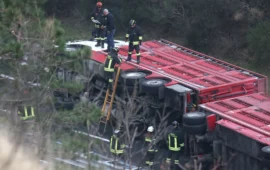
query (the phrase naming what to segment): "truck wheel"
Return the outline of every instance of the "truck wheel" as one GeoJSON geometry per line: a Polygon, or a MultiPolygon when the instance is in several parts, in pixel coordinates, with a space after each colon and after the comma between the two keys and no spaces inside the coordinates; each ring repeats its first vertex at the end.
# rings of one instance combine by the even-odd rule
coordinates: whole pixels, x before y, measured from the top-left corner
{"type": "Polygon", "coordinates": [[[206,124],[196,125],[189,125],[183,124],[183,129],[186,133],[195,135],[204,134],[206,131],[206,124]]]}
{"type": "Polygon", "coordinates": [[[125,84],[125,85],[130,86],[134,86],[136,82],[144,78],[147,74],[142,72],[124,72],[126,73],[122,73],[121,76],[122,79],[125,84]]]}
{"type": "Polygon", "coordinates": [[[194,125],[200,125],[205,124],[206,120],[206,114],[202,112],[190,112],[192,113],[187,113],[183,115],[183,122],[184,124],[193,126],[194,125]]]}
{"type": "Polygon", "coordinates": [[[266,146],[261,149],[262,157],[268,160],[270,160],[270,146],[266,146]]]}
{"type": "Polygon", "coordinates": [[[167,81],[160,79],[147,79],[149,80],[145,80],[141,82],[141,87],[143,92],[150,93],[156,95],[160,94],[159,93],[159,89],[162,87],[164,87],[164,86],[167,82],[167,81]]]}

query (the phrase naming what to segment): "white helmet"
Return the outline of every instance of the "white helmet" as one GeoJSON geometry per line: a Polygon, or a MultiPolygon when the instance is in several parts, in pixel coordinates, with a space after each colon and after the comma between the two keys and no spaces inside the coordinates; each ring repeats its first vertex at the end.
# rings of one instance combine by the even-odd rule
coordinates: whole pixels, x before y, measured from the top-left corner
{"type": "Polygon", "coordinates": [[[113,132],[116,134],[117,134],[121,131],[118,129],[117,129],[113,132]]]}
{"type": "Polygon", "coordinates": [[[149,132],[153,132],[154,131],[154,127],[153,126],[149,126],[147,130],[149,132]]]}

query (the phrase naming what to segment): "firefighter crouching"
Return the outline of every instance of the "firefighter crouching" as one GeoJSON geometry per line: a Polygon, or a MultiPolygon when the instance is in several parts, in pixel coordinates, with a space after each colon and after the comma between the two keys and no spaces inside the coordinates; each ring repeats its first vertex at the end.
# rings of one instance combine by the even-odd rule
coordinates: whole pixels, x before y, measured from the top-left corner
{"type": "Polygon", "coordinates": [[[112,49],[109,53],[105,62],[104,69],[105,77],[107,78],[108,84],[108,88],[112,89],[113,85],[114,69],[115,64],[121,64],[122,61],[120,57],[118,57],[118,55],[119,49],[116,47],[112,49]]]}
{"type": "Polygon", "coordinates": [[[18,109],[18,115],[20,116],[21,120],[26,120],[33,119],[35,116],[35,111],[33,107],[31,106],[19,106],[18,109]]]}
{"type": "Polygon", "coordinates": [[[142,36],[141,29],[136,25],[136,21],[134,20],[130,20],[129,25],[129,27],[126,34],[126,41],[130,40],[129,41],[128,57],[126,61],[131,61],[131,56],[134,49],[135,49],[137,58],[137,64],[141,63],[140,62],[140,47],[142,40],[142,36]]]}
{"type": "Polygon", "coordinates": [[[179,123],[176,121],[175,120],[172,124],[172,128],[170,129],[169,130],[167,137],[168,151],[168,155],[166,161],[166,163],[170,165],[173,164],[174,169],[179,169],[179,161],[180,153],[183,151],[184,147],[184,135],[182,130],[179,126],[179,123]]]}
{"type": "Polygon", "coordinates": [[[153,136],[154,127],[153,126],[149,126],[147,130],[148,133],[146,134],[145,139],[145,143],[147,147],[147,154],[146,152],[145,162],[146,166],[147,166],[151,169],[153,169],[153,165],[156,152],[158,152],[157,146],[156,145],[156,141],[153,136]]]}
{"type": "Polygon", "coordinates": [[[125,146],[123,143],[121,135],[120,130],[116,129],[118,130],[115,130],[113,135],[111,136],[110,143],[110,152],[116,157],[121,157],[123,155],[125,146]]]}

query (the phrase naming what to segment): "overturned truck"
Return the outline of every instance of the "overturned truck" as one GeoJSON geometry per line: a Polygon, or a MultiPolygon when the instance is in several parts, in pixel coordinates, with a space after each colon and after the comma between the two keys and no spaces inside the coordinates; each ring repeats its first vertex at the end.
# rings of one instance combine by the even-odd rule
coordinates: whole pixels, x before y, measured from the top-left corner
{"type": "MultiPolygon", "coordinates": [[[[182,125],[186,133],[185,148],[187,155],[203,163],[206,169],[210,167],[218,169],[242,170],[261,170],[268,167],[268,159],[270,151],[268,138],[270,134],[267,129],[269,123],[267,119],[270,108],[265,107],[261,109],[258,103],[265,102],[264,107],[269,99],[264,94],[268,92],[267,77],[259,74],[236,66],[162,39],[143,42],[141,48],[141,65],[138,65],[134,62],[124,62],[120,65],[121,72],[116,91],[115,102],[125,104],[128,99],[126,93],[132,94],[134,91],[138,91],[133,97],[138,104],[144,103],[144,108],[149,115],[154,115],[158,112],[163,111],[168,114],[166,121],[169,123],[175,120],[179,121],[182,125]]],[[[104,92],[99,99],[95,101],[97,105],[102,106],[105,95],[104,89],[106,82],[104,75],[103,67],[107,54],[100,49],[95,48],[90,59],[84,62],[84,75],[94,75],[88,85],[92,87],[94,93],[104,92]]],[[[123,44],[120,47],[119,55],[123,58],[127,58],[128,46],[123,44]]],[[[140,131],[145,131],[145,127],[150,124],[149,120],[159,121],[158,119],[142,119],[140,123],[141,126],[140,131]]],[[[112,112],[113,120],[117,120],[116,112],[118,108],[115,104],[112,112]]],[[[81,43],[77,42],[68,44],[70,46],[81,43]]],[[[132,59],[136,59],[136,55],[132,55],[132,59]]]]}

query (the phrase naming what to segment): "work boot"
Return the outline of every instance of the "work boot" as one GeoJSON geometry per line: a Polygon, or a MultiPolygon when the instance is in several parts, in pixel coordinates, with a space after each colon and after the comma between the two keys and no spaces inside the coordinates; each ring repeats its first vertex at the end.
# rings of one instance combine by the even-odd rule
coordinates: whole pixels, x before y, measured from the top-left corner
{"type": "Polygon", "coordinates": [[[100,46],[100,40],[97,40],[97,44],[94,46],[96,47],[100,46]]]}
{"type": "Polygon", "coordinates": [[[131,55],[129,54],[127,59],[125,60],[127,61],[131,61],[131,55]]]}
{"type": "Polygon", "coordinates": [[[137,56],[137,64],[140,64],[140,56],[137,56]]]}
{"type": "Polygon", "coordinates": [[[101,41],[101,48],[104,48],[104,41],[101,41]]]}

